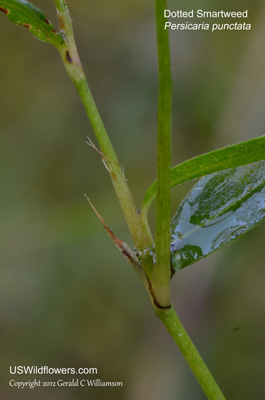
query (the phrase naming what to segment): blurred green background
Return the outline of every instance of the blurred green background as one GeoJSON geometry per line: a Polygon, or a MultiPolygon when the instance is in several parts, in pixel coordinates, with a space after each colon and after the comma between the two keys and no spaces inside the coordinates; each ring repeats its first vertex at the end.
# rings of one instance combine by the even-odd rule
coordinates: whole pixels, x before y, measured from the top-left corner
{"type": "MultiPolygon", "coordinates": [[[[0,79],[0,338],[1,347],[0,370],[0,397],[6,400],[43,399],[70,400],[74,399],[161,400],[201,400],[205,398],[177,348],[153,313],[147,296],[135,273],[114,247],[82,195],[86,192],[116,235],[131,244],[131,240],[122,217],[108,176],[96,152],[85,144],[86,136],[94,138],[78,96],[64,69],[55,49],[34,39],[26,30],[12,25],[1,12],[0,19],[1,50],[0,79]],[[124,382],[123,389],[54,388],[17,391],[8,387],[10,365],[47,365],[51,367],[98,367],[100,380],[124,382]]],[[[263,134],[265,130],[265,60],[264,49],[265,27],[265,5],[261,0],[223,1],[212,0],[190,1],[169,1],[170,9],[249,10],[250,32],[173,32],[171,38],[174,93],[173,118],[173,164],[203,152],[263,134]]],[[[131,188],[139,205],[147,187],[155,179],[157,78],[154,14],[153,2],[136,0],[69,1],[80,54],[94,96],[124,168],[131,188]]],[[[177,273],[172,283],[173,300],[181,319],[223,390],[228,399],[262,399],[265,395],[265,299],[264,238],[265,228],[263,224],[236,243],[177,273]]],[[[37,0],[33,3],[41,8],[55,24],[56,19],[54,2],[37,0]]],[[[172,192],[173,212],[191,185],[185,185],[172,192]]],[[[57,376],[45,376],[43,380],[57,380],[57,376]]],[[[17,380],[28,380],[34,377],[22,375],[17,380]]]]}

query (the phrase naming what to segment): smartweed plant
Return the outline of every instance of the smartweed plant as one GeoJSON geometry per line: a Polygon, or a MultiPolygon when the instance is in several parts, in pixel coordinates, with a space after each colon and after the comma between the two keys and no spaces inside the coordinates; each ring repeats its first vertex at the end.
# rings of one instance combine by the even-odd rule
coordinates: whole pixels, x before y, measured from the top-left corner
{"type": "Polygon", "coordinates": [[[123,214],[132,236],[134,248],[117,238],[88,198],[89,203],[115,245],[130,263],[142,282],[149,295],[154,312],[164,325],[178,346],[205,394],[209,400],[224,400],[224,396],[181,323],[171,302],[170,281],[177,271],[199,260],[240,237],[265,219],[265,150],[265,137],[260,137],[198,156],[171,168],[171,126],[172,88],[168,31],[164,28],[165,24],[164,11],[167,7],[167,0],[155,0],[159,77],[158,120],[157,127],[157,179],[146,192],[139,213],[135,204],[122,167],[115,152],[89,88],[78,53],[74,37],[72,22],[66,2],[62,0],[55,0],[59,25],[58,33],[42,12],[25,0],[0,0],[0,9],[11,22],[25,27],[37,38],[54,46],[59,52],[66,70],[78,91],[98,143],[88,142],[92,147],[96,149],[112,181],[123,214]],[[171,188],[197,178],[201,178],[184,199],[172,219],[170,212],[170,196],[171,188]],[[155,236],[151,231],[148,220],[148,213],[153,200],[156,200],[155,236]]]}

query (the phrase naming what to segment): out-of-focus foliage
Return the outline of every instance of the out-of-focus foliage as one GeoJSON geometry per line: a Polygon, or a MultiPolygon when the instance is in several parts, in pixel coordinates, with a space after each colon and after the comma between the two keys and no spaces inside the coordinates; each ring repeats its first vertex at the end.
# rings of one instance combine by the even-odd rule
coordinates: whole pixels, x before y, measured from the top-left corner
{"type": "MultiPolygon", "coordinates": [[[[87,399],[88,391],[79,389],[37,390],[18,392],[9,388],[9,365],[89,366],[99,368],[99,379],[124,381],[124,387],[115,391],[94,389],[88,392],[96,400],[111,398],[126,400],[150,399],[185,400],[205,398],[174,344],[152,314],[148,299],[136,275],[110,242],[83,196],[86,191],[115,234],[130,243],[108,176],[95,151],[84,144],[87,135],[94,139],[79,99],[64,70],[56,50],[32,38],[27,31],[14,26],[1,14],[0,22],[1,44],[0,83],[0,302],[1,378],[0,397],[10,400],[18,399],[54,399],[58,400],[87,399]]],[[[243,0],[240,9],[248,9],[252,27],[251,32],[174,32],[171,36],[174,101],[173,114],[174,164],[204,152],[263,134],[265,125],[264,52],[263,48],[265,8],[262,1],[243,0]]],[[[155,177],[155,148],[157,75],[153,2],[100,0],[96,2],[69,1],[81,57],[91,88],[125,170],[138,205],[146,189],[155,177]]],[[[264,319],[264,229],[262,225],[235,244],[180,272],[173,282],[174,303],[184,323],[227,397],[244,400],[264,397],[264,319]]],[[[239,9],[238,2],[205,1],[200,1],[200,9],[239,9]]],[[[54,1],[37,1],[33,3],[43,10],[54,25],[56,20],[54,1]]],[[[198,2],[170,1],[171,9],[191,9],[198,6],[198,2]]],[[[187,190],[186,186],[173,191],[174,205],[179,202],[187,190]]]]}

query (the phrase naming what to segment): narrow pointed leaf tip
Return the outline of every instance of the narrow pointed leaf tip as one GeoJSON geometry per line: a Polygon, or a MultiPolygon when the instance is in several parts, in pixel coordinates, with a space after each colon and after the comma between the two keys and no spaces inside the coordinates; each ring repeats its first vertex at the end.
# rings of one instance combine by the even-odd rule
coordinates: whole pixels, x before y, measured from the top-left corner
{"type": "Polygon", "coordinates": [[[171,242],[172,266],[174,271],[181,269],[207,256],[222,247],[232,242],[253,228],[265,219],[265,161],[261,161],[256,163],[216,173],[203,178],[197,183],[182,202],[176,214],[172,219],[171,232],[172,237],[171,242]]]}
{"type": "Polygon", "coordinates": [[[65,46],[65,42],[62,36],[54,30],[54,28],[52,24],[40,10],[30,3],[26,1],[22,0],[0,0],[0,10],[6,15],[9,20],[15,24],[26,27],[32,34],[32,35],[41,40],[54,46],[59,49],[65,46]]]}

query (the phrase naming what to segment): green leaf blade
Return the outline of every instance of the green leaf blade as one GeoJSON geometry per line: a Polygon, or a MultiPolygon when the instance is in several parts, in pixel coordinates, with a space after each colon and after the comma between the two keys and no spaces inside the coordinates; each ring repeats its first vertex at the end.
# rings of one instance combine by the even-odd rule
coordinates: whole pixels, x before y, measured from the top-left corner
{"type": "Polygon", "coordinates": [[[65,46],[65,42],[63,38],[60,34],[55,31],[53,25],[39,9],[30,3],[24,0],[0,0],[0,9],[7,17],[10,21],[17,25],[23,26],[27,28],[32,34],[34,36],[40,40],[53,45],[54,46],[59,49],[65,46]]]}
{"type": "MultiPolygon", "coordinates": [[[[191,180],[220,171],[256,162],[265,159],[265,136],[261,136],[247,141],[210,152],[188,160],[176,166],[171,169],[171,187],[173,187],[191,180]]],[[[148,189],[144,197],[142,204],[142,216],[143,224],[147,219],[147,213],[152,203],[156,196],[157,188],[156,180],[148,189]]]]}
{"type": "Polygon", "coordinates": [[[234,241],[265,220],[265,162],[261,161],[254,164],[240,167],[216,173],[201,179],[188,194],[181,204],[176,214],[173,218],[171,228],[172,239],[171,243],[172,267],[174,271],[181,269],[209,255],[220,248],[234,241]]]}

